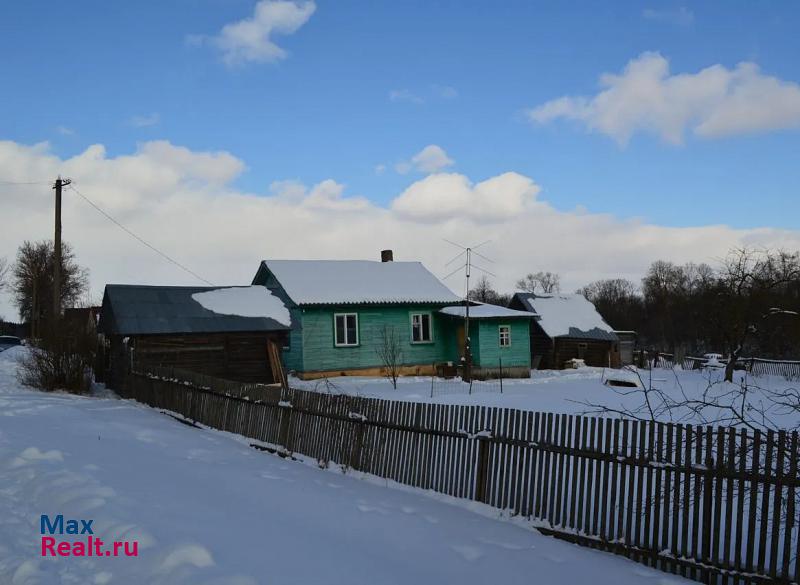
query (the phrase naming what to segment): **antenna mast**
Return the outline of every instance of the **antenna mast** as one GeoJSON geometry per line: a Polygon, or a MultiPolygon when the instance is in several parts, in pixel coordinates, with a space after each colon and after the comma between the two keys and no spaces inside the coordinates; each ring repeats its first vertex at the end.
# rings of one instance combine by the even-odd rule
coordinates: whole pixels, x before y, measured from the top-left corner
{"type": "Polygon", "coordinates": [[[462,380],[471,384],[472,380],[472,359],[470,333],[470,304],[469,297],[470,287],[469,282],[471,274],[471,269],[474,267],[493,276],[496,276],[490,272],[479,267],[472,262],[472,255],[474,254],[490,262],[494,262],[492,260],[475,251],[475,249],[490,242],[490,240],[485,241],[476,246],[466,247],[446,239],[444,241],[463,250],[462,252],[448,262],[447,266],[459,258],[464,254],[466,262],[444,278],[448,278],[457,272],[463,267],[465,270],[465,287],[464,304],[465,308],[464,327],[464,343],[462,360],[463,364],[462,380]]]}

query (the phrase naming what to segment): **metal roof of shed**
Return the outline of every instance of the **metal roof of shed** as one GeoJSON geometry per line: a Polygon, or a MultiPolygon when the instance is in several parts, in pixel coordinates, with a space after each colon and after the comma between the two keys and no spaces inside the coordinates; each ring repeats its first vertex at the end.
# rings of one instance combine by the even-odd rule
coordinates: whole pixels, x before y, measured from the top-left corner
{"type": "Polygon", "coordinates": [[[98,330],[108,335],[145,335],[201,333],[266,332],[289,330],[288,327],[271,318],[265,317],[248,317],[216,313],[205,308],[192,298],[193,294],[235,287],[150,286],[110,284],[106,285],[98,330]]]}
{"type": "Polygon", "coordinates": [[[539,294],[518,292],[514,296],[524,307],[538,314],[537,323],[550,338],[562,337],[588,340],[617,341],[618,338],[611,327],[605,322],[593,304],[580,294],[564,294],[560,293],[546,294],[539,294]]]}

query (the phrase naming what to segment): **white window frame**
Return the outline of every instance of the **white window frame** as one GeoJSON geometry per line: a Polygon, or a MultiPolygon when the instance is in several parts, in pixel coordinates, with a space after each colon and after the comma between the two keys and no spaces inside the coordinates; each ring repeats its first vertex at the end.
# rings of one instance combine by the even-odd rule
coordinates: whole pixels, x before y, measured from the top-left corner
{"type": "Polygon", "coordinates": [[[511,347],[511,325],[498,325],[498,342],[500,348],[506,348],[511,347]],[[507,342],[505,345],[503,342],[504,337],[502,332],[505,328],[507,331],[507,342]]]}
{"type": "Polygon", "coordinates": [[[334,332],[333,330],[334,338],[334,343],[335,347],[354,347],[359,345],[359,318],[358,313],[349,312],[347,313],[334,313],[334,332]],[[355,317],[355,341],[351,343],[347,341],[347,317],[351,316],[355,317]],[[343,317],[345,321],[344,324],[344,330],[345,342],[341,344],[337,338],[337,321],[339,317],[343,317]]]}
{"type": "Polygon", "coordinates": [[[421,312],[411,312],[409,317],[410,321],[410,340],[412,344],[429,344],[434,342],[433,321],[433,317],[431,312],[419,311],[421,312]],[[422,325],[422,317],[427,316],[429,324],[429,340],[421,339],[418,341],[414,341],[414,319],[416,316],[420,316],[420,335],[422,336],[424,329],[422,325]]]}

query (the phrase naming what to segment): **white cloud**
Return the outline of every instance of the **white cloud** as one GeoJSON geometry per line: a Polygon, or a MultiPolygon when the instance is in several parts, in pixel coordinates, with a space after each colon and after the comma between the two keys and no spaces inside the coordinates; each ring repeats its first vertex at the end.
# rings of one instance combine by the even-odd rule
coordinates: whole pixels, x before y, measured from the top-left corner
{"type": "Polygon", "coordinates": [[[453,99],[458,97],[459,93],[454,87],[445,85],[433,85],[432,88],[433,92],[441,99],[453,99]]]}
{"type": "Polygon", "coordinates": [[[148,115],[140,115],[131,117],[128,121],[128,125],[139,128],[155,126],[160,123],[160,115],[157,113],[152,113],[148,115]]]}
{"type": "Polygon", "coordinates": [[[374,167],[374,171],[376,175],[382,175],[386,170],[386,165],[382,163],[380,164],[379,164],[374,167]]]}
{"type": "Polygon", "coordinates": [[[650,8],[643,10],[642,17],[648,20],[659,21],[679,26],[690,26],[694,21],[694,12],[684,6],[673,9],[654,9],[650,8]]]}
{"type": "Polygon", "coordinates": [[[56,131],[60,134],[64,136],[70,136],[75,134],[74,130],[68,127],[61,125],[56,127],[56,131]]]}
{"type": "Polygon", "coordinates": [[[533,181],[519,174],[508,172],[474,185],[464,175],[452,173],[434,174],[414,183],[396,198],[392,204],[392,210],[401,216],[423,222],[436,222],[467,219],[480,223],[488,223],[513,219],[516,215],[524,212],[528,206],[534,203],[536,194],[541,190],[533,181]]]}
{"type": "MultiPolygon", "coordinates": [[[[250,63],[269,63],[279,61],[287,56],[286,50],[276,44],[272,37],[279,34],[288,35],[293,34],[307,22],[315,11],[316,7],[314,1],[260,0],[255,7],[253,15],[236,22],[225,25],[217,36],[207,39],[211,44],[221,51],[223,62],[230,67],[250,63]]],[[[203,37],[192,36],[188,39],[191,44],[198,44],[204,41],[203,37]]]]}
{"type": "Polygon", "coordinates": [[[668,61],[658,53],[644,53],[628,63],[622,74],[603,74],[600,79],[603,90],[591,97],[561,97],[527,111],[528,118],[535,123],[546,123],[559,118],[580,121],[590,130],[604,133],[623,145],[637,132],[652,133],[673,144],[681,144],[688,129],[699,137],[709,138],[800,127],[800,85],[763,74],[755,63],[741,63],[731,70],[719,64],[705,68],[696,73],[670,74],[668,61]]]}
{"type": "Polygon", "coordinates": [[[394,89],[389,92],[389,100],[395,102],[406,102],[416,104],[422,104],[426,100],[406,89],[394,89]]]}
{"type": "Polygon", "coordinates": [[[436,173],[454,164],[455,163],[440,146],[431,144],[425,147],[419,152],[412,157],[410,161],[401,161],[395,165],[395,171],[401,174],[406,174],[413,170],[427,174],[436,173]]]}
{"type": "MultiPolygon", "coordinates": [[[[94,145],[72,158],[60,159],[46,143],[30,146],[0,140],[0,177],[49,180],[58,174],[73,178],[75,186],[140,236],[216,284],[249,284],[261,258],[379,258],[380,249],[393,248],[397,260],[421,260],[436,274],[443,275],[452,250],[441,238],[464,242],[494,241],[488,252],[495,261],[496,286],[509,291],[518,277],[534,270],[554,270],[561,273],[565,290],[573,289],[599,277],[639,278],[653,259],[714,261],[731,247],[744,244],[800,248],[800,232],[774,229],[733,229],[725,226],[665,227],[583,210],[559,211],[542,199],[534,180],[516,173],[507,173],[474,183],[461,174],[432,174],[413,183],[384,208],[362,197],[349,197],[343,184],[329,179],[310,186],[297,181],[276,181],[264,195],[237,190],[231,183],[245,170],[244,162],[227,152],[198,152],[162,141],[143,143],[134,153],[110,157],[102,145],[94,145]]],[[[197,282],[128,236],[67,189],[64,196],[63,221],[65,239],[74,245],[79,261],[90,268],[94,296],[99,297],[105,283],[193,284],[197,282]]],[[[0,230],[0,256],[12,258],[22,240],[51,237],[52,227],[51,189],[47,186],[7,186],[2,198],[2,215],[15,218],[0,230]]],[[[7,292],[0,296],[0,313],[11,319],[16,315],[7,292]]],[[[463,283],[455,275],[446,282],[459,291],[463,283]]]]}

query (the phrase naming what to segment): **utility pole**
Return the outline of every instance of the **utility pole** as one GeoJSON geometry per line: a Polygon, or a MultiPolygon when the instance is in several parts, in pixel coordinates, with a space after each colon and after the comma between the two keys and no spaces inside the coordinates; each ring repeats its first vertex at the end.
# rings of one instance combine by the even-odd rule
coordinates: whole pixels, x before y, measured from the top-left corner
{"type": "Polygon", "coordinates": [[[54,245],[53,289],[53,304],[52,327],[54,337],[57,335],[58,323],[60,317],[61,305],[61,291],[62,235],[61,213],[62,205],[62,187],[71,184],[71,179],[62,179],[59,175],[53,187],[55,191],[55,222],[54,245]]]}

